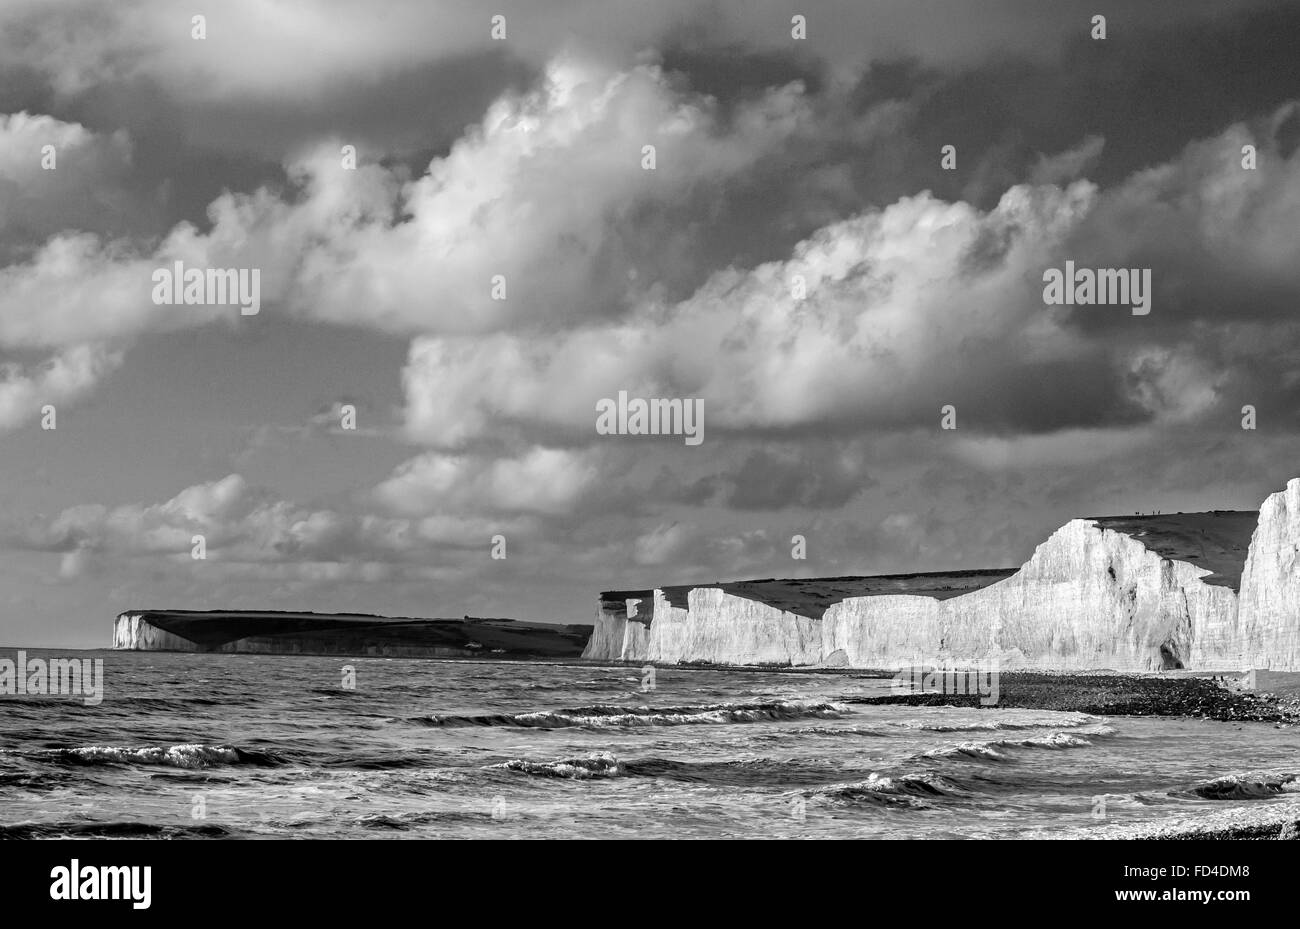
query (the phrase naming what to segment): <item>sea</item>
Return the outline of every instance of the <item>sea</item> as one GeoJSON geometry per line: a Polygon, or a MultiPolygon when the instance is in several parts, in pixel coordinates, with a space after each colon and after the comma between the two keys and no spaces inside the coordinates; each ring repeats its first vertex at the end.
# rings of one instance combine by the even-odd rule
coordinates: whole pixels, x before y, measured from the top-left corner
{"type": "Polygon", "coordinates": [[[0,837],[597,838],[1014,838],[1028,835],[1078,837],[1109,825],[1158,821],[1237,804],[1281,803],[1299,787],[1295,731],[1268,724],[995,708],[914,707],[860,702],[892,691],[891,679],[864,673],[614,666],[579,663],[307,657],[96,651],[68,654],[104,661],[103,701],[90,706],[78,696],[0,696],[0,837]]]}

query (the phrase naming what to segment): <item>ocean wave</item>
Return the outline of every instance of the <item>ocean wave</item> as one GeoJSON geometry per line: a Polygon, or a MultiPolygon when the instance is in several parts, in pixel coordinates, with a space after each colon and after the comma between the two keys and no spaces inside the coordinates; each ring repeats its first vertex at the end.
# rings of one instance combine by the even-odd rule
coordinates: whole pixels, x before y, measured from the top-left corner
{"type": "Polygon", "coordinates": [[[188,710],[194,707],[213,706],[223,706],[249,703],[248,698],[243,696],[217,697],[204,696],[200,697],[185,697],[179,696],[157,697],[126,696],[113,701],[112,708],[127,713],[133,713],[145,710],[188,710]]]}
{"type": "Polygon", "coordinates": [[[923,752],[920,757],[931,758],[943,758],[968,757],[982,760],[1003,761],[1008,760],[1007,750],[1020,749],[1061,749],[1092,746],[1092,742],[1078,735],[1062,732],[1057,732],[1045,737],[1014,740],[969,741],[923,752]]]}
{"type": "Polygon", "coordinates": [[[814,758],[784,759],[761,757],[720,761],[703,761],[656,758],[639,759],[626,762],[622,767],[626,775],[667,779],[680,782],[732,787],[788,787],[800,784],[823,784],[843,780],[846,775],[844,768],[827,759],[814,758]]]}
{"type": "Polygon", "coordinates": [[[596,752],[585,757],[543,762],[526,759],[513,759],[490,767],[536,776],[584,780],[598,778],[643,777],[714,786],[767,786],[788,787],[797,783],[814,784],[844,780],[843,769],[824,759],[793,759],[753,758],[722,761],[673,759],[656,757],[622,760],[607,752],[596,752]]]}
{"type": "Polygon", "coordinates": [[[959,796],[967,792],[958,784],[950,779],[932,773],[886,775],[872,772],[864,781],[819,788],[803,794],[810,799],[842,803],[865,802],[890,806],[903,806],[915,808],[930,808],[932,800],[959,796]]]}
{"type": "Polygon", "coordinates": [[[0,825],[0,840],[15,839],[78,838],[223,838],[233,834],[230,829],[216,824],[176,825],[163,825],[152,823],[129,821],[79,822],[32,822],[0,825]]]}
{"type": "Polygon", "coordinates": [[[536,776],[583,780],[587,779],[619,776],[622,772],[619,761],[615,756],[607,752],[598,752],[582,758],[550,762],[538,762],[525,759],[513,759],[491,767],[536,776]]]}
{"type": "Polygon", "coordinates": [[[1168,795],[1152,795],[1144,793],[1124,793],[1118,794],[1109,793],[1093,796],[1094,805],[1099,799],[1104,800],[1107,807],[1122,806],[1134,806],[1143,807],[1168,805],[1168,795]]]}
{"type": "Polygon", "coordinates": [[[493,816],[490,810],[480,811],[456,810],[432,811],[425,811],[391,814],[376,813],[363,815],[354,820],[356,825],[367,829],[403,832],[422,825],[442,825],[455,823],[492,821],[500,817],[493,816]]]}
{"type": "MultiPolygon", "coordinates": [[[[790,729],[788,735],[816,735],[839,736],[875,737],[887,737],[892,734],[878,728],[847,726],[840,727],[830,726],[807,726],[790,729]]],[[[787,734],[784,730],[774,738],[782,738],[787,734]]]]}
{"type": "Polygon", "coordinates": [[[1300,791],[1300,781],[1295,773],[1257,772],[1241,774],[1230,774],[1202,783],[1184,792],[1173,792],[1187,794],[1203,799],[1219,800],[1266,799],[1280,794],[1300,791]]]}
{"type": "Polygon", "coordinates": [[[613,705],[598,705],[567,709],[516,714],[456,715],[436,715],[412,718],[407,721],[433,727],[467,727],[472,726],[546,728],[586,727],[591,728],[622,728],[685,725],[746,723],[811,718],[836,719],[850,710],[842,704],[775,701],[758,704],[717,704],[697,706],[657,707],[624,707],[613,705]]]}
{"type": "Polygon", "coordinates": [[[84,746],[72,748],[46,749],[9,752],[29,760],[75,765],[157,765],[190,769],[227,765],[275,766],[286,762],[272,753],[247,750],[232,746],[195,744],[181,744],[170,746],[135,747],[105,746],[84,746]]]}
{"type": "Polygon", "coordinates": [[[62,788],[71,783],[77,783],[76,775],[71,772],[53,772],[45,770],[39,771],[0,772],[0,790],[8,788],[38,792],[50,792],[62,788]]]}
{"type": "Polygon", "coordinates": [[[321,762],[322,767],[330,769],[345,769],[366,772],[417,770],[441,767],[447,763],[449,757],[443,753],[427,750],[407,750],[399,752],[379,751],[359,753],[351,752],[336,754],[321,762]]]}
{"type": "Polygon", "coordinates": [[[889,725],[900,728],[946,733],[950,732],[1013,731],[1046,728],[1058,729],[1083,727],[1098,722],[1097,718],[1081,713],[1075,718],[1059,718],[1060,714],[1055,714],[1051,719],[1045,716],[1024,718],[1009,720],[992,720],[985,722],[955,723],[950,724],[918,721],[890,722],[889,725]]]}

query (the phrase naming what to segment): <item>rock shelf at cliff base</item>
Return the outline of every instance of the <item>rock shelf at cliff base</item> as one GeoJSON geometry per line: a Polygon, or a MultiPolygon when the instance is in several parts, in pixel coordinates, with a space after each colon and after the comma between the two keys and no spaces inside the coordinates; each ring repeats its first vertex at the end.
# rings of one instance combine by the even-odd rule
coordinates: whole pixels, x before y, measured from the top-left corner
{"type": "Polygon", "coordinates": [[[334,614],[252,611],[143,610],[123,612],[115,619],[113,647],[118,649],[160,651],[435,658],[530,658],[573,659],[579,656],[590,629],[584,625],[556,625],[490,618],[436,619],[395,618],[360,614],[334,614]]]}
{"type": "Polygon", "coordinates": [[[1300,672],[1300,478],[1265,500],[1260,510],[1074,519],[1053,533],[1020,568],[868,577],[746,581],[601,593],[594,629],[583,655],[596,660],[796,667],[896,668],[918,665],[990,664],[1006,669],[1153,671],[1265,669],[1300,672]]]}

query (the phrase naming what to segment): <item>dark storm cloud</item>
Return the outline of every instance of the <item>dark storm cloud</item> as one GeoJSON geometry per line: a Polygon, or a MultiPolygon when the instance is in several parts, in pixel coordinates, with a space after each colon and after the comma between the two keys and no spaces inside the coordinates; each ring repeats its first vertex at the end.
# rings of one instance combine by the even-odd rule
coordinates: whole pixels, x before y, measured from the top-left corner
{"type": "Polygon", "coordinates": [[[816,509],[841,506],[858,493],[874,483],[851,452],[820,448],[813,450],[805,448],[790,450],[758,450],[750,454],[736,471],[726,476],[731,486],[725,501],[730,508],[741,510],[764,510],[795,506],[816,509]]]}
{"type": "MultiPolygon", "coordinates": [[[[1204,20],[1129,23],[1125,10],[1109,11],[1109,37],[1101,43],[1082,33],[1065,42],[1061,58],[1047,61],[1016,55],[996,55],[974,66],[954,69],[913,59],[871,62],[853,93],[855,110],[862,114],[889,100],[913,107],[903,163],[918,169],[900,178],[886,178],[877,195],[884,202],[921,185],[946,198],[973,197],[987,209],[1008,185],[1024,180],[1041,155],[1069,150],[1089,135],[1106,139],[1105,149],[1089,178],[1104,185],[1116,184],[1132,172],[1175,156],[1189,140],[1214,135],[1225,125],[1267,113],[1300,94],[1300,57],[1295,54],[1295,36],[1300,35],[1300,5],[1276,3],[1204,20]],[[973,187],[968,170],[940,171],[938,152],[947,143],[958,147],[959,167],[983,166],[983,175],[973,187]]],[[[854,175],[860,184],[881,183],[879,175],[854,175]]]]}

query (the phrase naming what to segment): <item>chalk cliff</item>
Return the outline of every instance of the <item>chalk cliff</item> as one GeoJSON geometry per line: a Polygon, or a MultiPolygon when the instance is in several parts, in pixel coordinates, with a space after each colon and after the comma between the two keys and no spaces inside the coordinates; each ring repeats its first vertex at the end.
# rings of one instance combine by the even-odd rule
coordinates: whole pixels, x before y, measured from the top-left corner
{"type": "Polygon", "coordinates": [[[564,626],[499,619],[411,619],[351,614],[325,614],[277,612],[156,610],[123,612],[114,623],[114,649],[236,653],[404,657],[572,658],[578,656],[588,631],[586,626],[564,626]]]}
{"type": "Polygon", "coordinates": [[[1236,625],[1251,667],[1278,670],[1300,670],[1300,479],[1290,480],[1285,490],[1270,496],[1262,506],[1242,576],[1239,610],[1236,625]]]}
{"type": "Polygon", "coordinates": [[[754,581],[602,594],[585,658],[609,660],[891,668],[917,664],[967,664],[996,661],[1001,668],[1146,671],[1166,669],[1300,669],[1300,482],[1269,498],[1260,512],[1218,512],[1072,520],[1052,534],[1019,569],[853,578],[754,581]]]}

